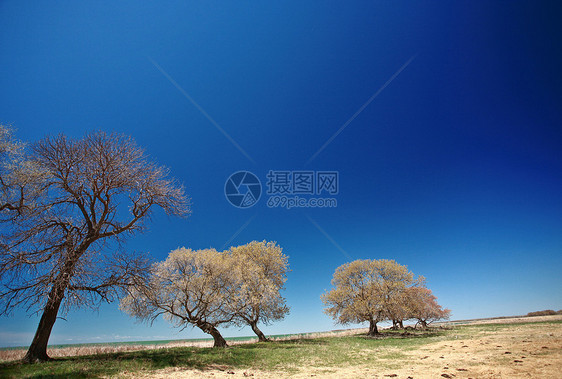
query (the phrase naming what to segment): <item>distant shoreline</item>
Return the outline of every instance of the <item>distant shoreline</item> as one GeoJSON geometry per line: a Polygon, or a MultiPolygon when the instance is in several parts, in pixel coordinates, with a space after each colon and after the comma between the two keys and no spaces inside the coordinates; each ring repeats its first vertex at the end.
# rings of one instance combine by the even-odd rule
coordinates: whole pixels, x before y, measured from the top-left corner
{"type": "MultiPolygon", "coordinates": [[[[102,342],[94,342],[59,344],[48,345],[48,349],[78,348],[82,347],[121,346],[133,346],[158,347],[174,345],[190,345],[197,346],[203,343],[213,342],[213,338],[191,338],[187,339],[150,340],[138,341],[124,341],[102,342]]],[[[506,320],[533,321],[539,321],[540,318],[545,318],[549,320],[558,318],[562,319],[562,315],[542,316],[538,316],[516,315],[517,316],[504,316],[444,321],[432,323],[433,326],[449,326],[477,323],[495,323],[506,320]]],[[[355,330],[359,332],[366,328],[350,328],[348,329],[336,329],[332,331],[296,333],[272,335],[268,336],[274,339],[281,339],[291,337],[304,337],[318,334],[347,332],[355,330]]],[[[228,342],[250,342],[258,338],[254,336],[241,336],[239,337],[224,337],[228,342]]],[[[27,346],[13,346],[9,347],[0,347],[0,351],[18,350],[27,349],[27,346]]]]}

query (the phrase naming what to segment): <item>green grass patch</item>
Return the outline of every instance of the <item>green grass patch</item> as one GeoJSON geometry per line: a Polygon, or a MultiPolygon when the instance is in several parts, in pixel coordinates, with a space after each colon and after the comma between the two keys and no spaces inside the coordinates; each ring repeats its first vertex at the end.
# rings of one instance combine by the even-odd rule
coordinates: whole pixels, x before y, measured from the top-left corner
{"type": "Polygon", "coordinates": [[[167,348],[128,352],[61,358],[48,362],[29,365],[16,362],[0,363],[0,377],[52,378],[75,377],[87,378],[116,375],[125,372],[145,372],[170,367],[179,367],[189,369],[225,368],[242,369],[282,370],[288,372],[294,372],[299,367],[311,365],[326,367],[334,367],[355,364],[364,364],[380,361],[382,367],[387,367],[384,361],[404,357],[398,350],[426,344],[445,333],[429,331],[404,336],[399,333],[385,333],[379,338],[369,338],[362,335],[339,337],[328,337],[308,339],[294,339],[282,341],[238,345],[223,349],[187,347],[167,348]]]}

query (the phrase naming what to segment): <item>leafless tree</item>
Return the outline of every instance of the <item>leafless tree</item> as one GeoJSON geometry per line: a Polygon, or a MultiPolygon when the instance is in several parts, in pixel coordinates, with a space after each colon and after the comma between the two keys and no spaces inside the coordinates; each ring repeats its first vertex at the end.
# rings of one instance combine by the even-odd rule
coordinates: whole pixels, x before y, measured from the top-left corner
{"type": "Polygon", "coordinates": [[[22,306],[41,314],[39,325],[24,360],[28,362],[49,360],[46,349],[52,328],[60,310],[64,312],[75,306],[97,306],[104,301],[110,302],[122,294],[122,290],[144,277],[149,267],[146,255],[124,251],[122,242],[136,232],[144,230],[153,208],[160,207],[169,215],[186,216],[189,212],[189,203],[182,186],[169,177],[168,169],[157,165],[150,160],[131,138],[122,135],[93,132],[78,140],[69,139],[63,135],[48,137],[30,146],[29,151],[16,160],[18,164],[4,162],[2,182],[3,197],[2,204],[18,205],[4,207],[1,213],[0,236],[0,313],[7,314],[16,307],[22,306]]]}

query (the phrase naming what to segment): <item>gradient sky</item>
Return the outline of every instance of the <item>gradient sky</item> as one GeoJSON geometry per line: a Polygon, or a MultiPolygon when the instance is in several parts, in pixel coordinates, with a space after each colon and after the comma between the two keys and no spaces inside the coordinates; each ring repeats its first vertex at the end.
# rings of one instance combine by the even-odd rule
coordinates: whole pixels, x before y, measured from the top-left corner
{"type": "MultiPolygon", "coordinates": [[[[524,314],[530,311],[562,308],[562,77],[560,6],[559,2],[369,2],[223,2],[219,1],[161,2],[151,5],[134,2],[32,2],[6,1],[0,2],[0,55],[0,122],[14,126],[20,139],[33,142],[46,135],[63,133],[76,138],[96,128],[131,135],[146,151],[184,183],[193,203],[193,213],[187,220],[169,218],[157,211],[148,232],[129,240],[129,249],[149,251],[156,260],[164,260],[170,250],[183,246],[199,249],[266,239],[277,241],[290,257],[291,270],[284,293],[292,313],[283,321],[262,329],[268,334],[329,330],[336,327],[322,311],[320,296],[329,286],[335,268],[351,259],[394,259],[425,278],[441,304],[451,309],[454,319],[524,314]],[[231,172],[251,170],[265,183],[268,170],[339,170],[340,184],[337,209],[269,209],[264,197],[251,209],[236,209],[225,200],[224,185],[231,172]],[[313,161],[306,163],[380,88],[384,88],[313,161]],[[241,153],[185,95],[190,96],[253,160],[241,153]],[[181,92],[162,72],[166,72],[185,93],[181,92]]],[[[121,313],[115,303],[94,310],[73,311],[55,324],[50,343],[94,342],[202,337],[202,332],[188,329],[180,333],[161,319],[150,328],[121,313]]],[[[29,344],[39,319],[20,310],[0,319],[0,346],[29,344]]],[[[250,329],[225,328],[224,336],[251,335],[250,329]]]]}

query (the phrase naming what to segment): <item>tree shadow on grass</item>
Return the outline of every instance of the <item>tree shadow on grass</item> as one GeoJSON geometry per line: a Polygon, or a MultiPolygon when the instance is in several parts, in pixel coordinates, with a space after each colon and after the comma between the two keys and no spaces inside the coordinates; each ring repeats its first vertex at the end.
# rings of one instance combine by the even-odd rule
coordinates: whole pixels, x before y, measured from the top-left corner
{"type": "Polygon", "coordinates": [[[0,363],[0,378],[20,377],[35,378],[65,378],[69,377],[86,378],[115,375],[122,372],[150,371],[173,367],[178,368],[205,370],[214,369],[225,370],[231,368],[249,368],[255,366],[257,357],[261,352],[261,358],[269,352],[273,355],[305,346],[327,344],[327,341],[320,339],[301,339],[297,338],[288,340],[236,345],[226,348],[211,348],[181,347],[122,352],[58,358],[48,362],[33,364],[24,364],[20,362],[10,362],[0,363]]]}
{"type": "Polygon", "coordinates": [[[295,339],[291,339],[275,341],[268,342],[273,346],[278,345],[279,347],[283,347],[285,348],[292,345],[296,347],[296,345],[325,345],[329,343],[324,339],[318,338],[296,338],[295,339]]]}
{"type": "Polygon", "coordinates": [[[420,339],[440,336],[445,335],[445,332],[436,330],[429,330],[425,331],[416,331],[412,332],[408,331],[386,331],[373,336],[365,335],[367,334],[355,335],[358,337],[368,340],[373,340],[396,339],[420,339]]]}
{"type": "Polygon", "coordinates": [[[255,355],[255,351],[244,349],[232,349],[192,348],[184,347],[182,348],[158,349],[129,352],[101,354],[94,355],[58,358],[48,362],[33,364],[24,364],[20,362],[14,362],[0,363],[0,378],[9,377],[18,378],[22,377],[33,378],[66,378],[70,377],[87,378],[114,375],[124,371],[135,372],[140,370],[147,371],[173,367],[204,370],[212,366],[244,367],[250,366],[255,355]]]}

